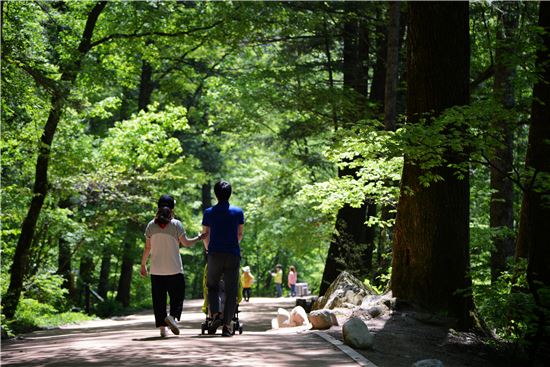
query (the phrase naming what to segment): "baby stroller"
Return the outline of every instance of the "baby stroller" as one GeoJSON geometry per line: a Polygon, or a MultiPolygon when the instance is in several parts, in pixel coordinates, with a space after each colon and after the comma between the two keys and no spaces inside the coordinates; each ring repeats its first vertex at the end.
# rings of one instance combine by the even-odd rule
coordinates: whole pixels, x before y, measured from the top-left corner
{"type": "MultiPolygon", "coordinates": [[[[215,334],[215,330],[213,331],[210,330],[210,326],[212,325],[213,319],[212,315],[210,313],[208,302],[206,282],[207,265],[205,265],[203,281],[204,302],[202,307],[202,311],[206,316],[205,321],[201,323],[201,333],[203,336],[206,332],[210,335],[215,334]]],[[[242,284],[239,280],[239,287],[235,312],[231,321],[231,332],[234,336],[237,332],[242,335],[243,329],[243,323],[239,320],[238,316],[239,312],[239,304],[242,300],[242,284]]],[[[222,279],[220,283],[220,311],[223,312],[224,311],[225,299],[224,284],[222,279]]]]}

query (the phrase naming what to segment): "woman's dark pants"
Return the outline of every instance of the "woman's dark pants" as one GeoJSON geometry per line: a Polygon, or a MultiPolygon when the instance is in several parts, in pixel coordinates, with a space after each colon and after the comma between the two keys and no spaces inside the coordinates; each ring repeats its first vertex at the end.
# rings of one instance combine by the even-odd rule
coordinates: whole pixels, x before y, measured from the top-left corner
{"type": "Polygon", "coordinates": [[[179,321],[182,312],[185,293],[185,280],[183,274],[179,273],[180,274],[168,275],[151,275],[151,281],[153,305],[156,327],[167,326],[164,320],[167,315],[166,307],[167,305],[167,294],[170,298],[170,315],[179,321]]]}

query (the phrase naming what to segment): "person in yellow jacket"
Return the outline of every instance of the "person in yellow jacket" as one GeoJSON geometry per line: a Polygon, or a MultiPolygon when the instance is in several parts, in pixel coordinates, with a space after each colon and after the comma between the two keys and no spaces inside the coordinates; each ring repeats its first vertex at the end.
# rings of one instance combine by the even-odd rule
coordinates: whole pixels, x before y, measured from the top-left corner
{"type": "Polygon", "coordinates": [[[243,299],[248,303],[251,295],[251,287],[254,282],[254,276],[251,274],[249,265],[242,268],[241,282],[243,291],[242,292],[243,299]]]}
{"type": "Polygon", "coordinates": [[[282,297],[282,289],[283,273],[282,266],[283,265],[277,264],[275,268],[275,272],[271,272],[271,276],[273,277],[276,289],[276,297],[282,297]]]}

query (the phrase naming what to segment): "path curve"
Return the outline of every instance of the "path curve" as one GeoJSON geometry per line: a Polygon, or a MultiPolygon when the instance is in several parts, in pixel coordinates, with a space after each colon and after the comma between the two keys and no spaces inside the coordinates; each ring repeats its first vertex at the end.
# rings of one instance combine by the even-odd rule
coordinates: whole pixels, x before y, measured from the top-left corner
{"type": "Polygon", "coordinates": [[[192,300],[184,302],[184,311],[180,325],[181,335],[170,335],[162,339],[154,325],[154,319],[151,311],[128,316],[104,320],[96,320],[51,330],[44,330],[23,335],[23,339],[2,340],[1,366],[114,366],[118,367],[131,366],[266,366],[274,367],[285,366],[320,366],[343,367],[362,365],[313,331],[298,332],[289,330],[269,331],[278,307],[290,309],[294,306],[294,299],[284,298],[251,298],[251,302],[241,304],[240,318],[244,325],[244,334],[222,339],[219,332],[212,336],[200,334],[200,325],[205,316],[199,311],[203,300],[192,300]]]}

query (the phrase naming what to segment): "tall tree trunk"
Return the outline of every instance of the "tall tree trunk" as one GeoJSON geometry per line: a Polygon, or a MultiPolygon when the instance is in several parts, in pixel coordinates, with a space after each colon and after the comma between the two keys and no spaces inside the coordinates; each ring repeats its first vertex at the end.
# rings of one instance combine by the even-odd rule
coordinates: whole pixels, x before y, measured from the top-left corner
{"type": "Polygon", "coordinates": [[[69,297],[75,304],[78,300],[78,296],[75,283],[75,278],[71,268],[72,260],[72,255],[70,245],[71,244],[62,237],[58,240],[58,269],[57,274],[61,275],[64,279],[63,284],[63,288],[67,289],[69,297]]]}
{"type": "Polygon", "coordinates": [[[102,257],[98,285],[98,294],[106,299],[109,288],[109,280],[112,254],[109,246],[104,244],[102,253],[102,257]]]}
{"type": "Polygon", "coordinates": [[[376,60],[374,68],[369,99],[378,104],[380,113],[384,111],[386,75],[387,73],[386,69],[387,63],[386,57],[387,55],[387,27],[384,26],[384,21],[381,9],[378,7],[377,16],[379,24],[376,27],[376,60]]]}
{"type": "Polygon", "coordinates": [[[527,277],[529,288],[538,307],[536,313],[538,320],[538,328],[533,338],[538,344],[543,338],[543,330],[549,326],[547,316],[550,311],[550,297],[547,292],[550,287],[550,248],[548,232],[550,225],[550,159],[550,122],[550,66],[548,62],[550,58],[550,2],[540,2],[539,15],[539,27],[545,30],[542,36],[543,44],[537,53],[536,68],[539,73],[539,78],[534,86],[530,128],[528,139],[528,145],[525,165],[528,172],[531,177],[526,185],[522,203],[517,247],[523,249],[521,253],[526,255],[528,260],[527,277]],[[546,287],[546,292],[540,289],[546,287]]]}
{"type": "MultiPolygon", "coordinates": [[[[386,71],[384,97],[384,129],[387,131],[396,131],[397,107],[397,88],[399,64],[400,28],[400,3],[396,1],[389,2],[386,44],[387,48],[386,61],[386,71]]],[[[382,255],[387,247],[386,243],[391,241],[391,229],[384,225],[380,232],[377,254],[377,261],[380,267],[382,264],[382,255]]],[[[383,205],[381,209],[381,219],[385,222],[393,218],[391,211],[393,205],[383,205]]]]}
{"type": "Polygon", "coordinates": [[[211,181],[209,180],[201,186],[201,210],[203,211],[208,208],[212,206],[212,197],[211,192],[212,190],[211,185],[211,181]]]}
{"type": "Polygon", "coordinates": [[[93,258],[90,254],[84,253],[80,259],[79,272],[79,283],[78,281],[79,289],[79,303],[83,304],[82,303],[82,296],[86,289],[85,284],[87,284],[92,288],[94,267],[93,258]]]}
{"type": "Polygon", "coordinates": [[[387,33],[387,47],[386,66],[384,114],[384,125],[386,131],[395,131],[396,127],[397,109],[397,87],[398,77],[399,55],[400,3],[397,1],[393,1],[389,3],[389,11],[387,33]]]}
{"type": "Polygon", "coordinates": [[[151,96],[154,89],[154,83],[152,77],[153,70],[151,65],[145,60],[142,60],[142,64],[141,73],[139,93],[138,102],[138,111],[142,110],[146,112],[148,111],[148,106],[151,100],[151,96]]]}
{"type": "MultiPolygon", "coordinates": [[[[338,211],[335,224],[336,230],[331,241],[320,286],[320,294],[324,294],[328,287],[341,271],[346,270],[362,279],[371,271],[374,236],[374,230],[368,228],[366,224],[367,213],[373,214],[373,209],[366,202],[359,208],[354,208],[347,204],[338,211]]],[[[356,14],[350,17],[344,26],[344,47],[343,51],[344,89],[352,94],[355,106],[354,113],[347,113],[344,117],[343,126],[352,125],[366,113],[366,102],[368,91],[368,47],[367,28],[365,24],[357,19],[357,8],[359,3],[345,3],[347,13],[356,14]]],[[[338,170],[338,176],[342,177],[357,174],[355,169],[344,168],[338,170]]]]}
{"type": "MultiPolygon", "coordinates": [[[[119,302],[125,307],[129,307],[130,303],[130,292],[131,288],[133,264],[135,255],[135,250],[133,244],[128,240],[126,240],[123,247],[121,270],[117,293],[115,300],[119,302]]],[[[146,61],[142,59],[142,64],[140,80],[138,103],[138,111],[147,111],[151,100],[151,96],[155,86],[152,78],[153,70],[150,64],[146,61]]],[[[136,225],[137,224],[128,219],[127,226],[128,237],[132,237],[134,231],[139,230],[136,225]]]]}
{"type": "MultiPolygon", "coordinates": [[[[513,168],[513,129],[511,121],[500,120],[494,122],[493,127],[502,135],[502,145],[495,152],[491,160],[490,185],[492,190],[490,208],[490,227],[494,229],[504,229],[508,230],[506,234],[497,236],[493,240],[493,249],[491,253],[491,280],[495,281],[506,268],[506,259],[514,255],[514,240],[511,234],[513,226],[513,185],[507,175],[511,173],[513,168]]],[[[510,63],[515,51],[513,34],[517,25],[518,8],[517,3],[509,2],[503,2],[499,4],[500,11],[499,22],[497,26],[497,45],[495,56],[494,89],[495,98],[504,108],[509,109],[514,108],[515,102],[513,80],[515,76],[515,66],[510,63]]]]}
{"type": "Polygon", "coordinates": [[[138,256],[138,249],[134,246],[136,235],[140,230],[140,224],[128,219],[126,229],[126,234],[122,250],[122,257],[119,282],[115,299],[125,307],[130,307],[131,282],[132,282],[133,267],[135,260],[138,256]]]}
{"type": "Polygon", "coordinates": [[[123,251],[120,275],[117,291],[117,296],[116,294],[115,300],[122,304],[125,308],[130,306],[130,295],[133,267],[134,262],[135,252],[133,244],[131,240],[127,238],[124,242],[123,247],[123,251]]]}
{"type": "Polygon", "coordinates": [[[90,49],[94,29],[98,18],[107,3],[106,1],[97,2],[88,15],[84,31],[74,61],[61,71],[61,84],[51,99],[51,108],[40,141],[40,146],[36,163],[35,178],[30,206],[22,225],[21,231],[14,255],[10,273],[11,274],[9,288],[2,300],[2,308],[5,315],[8,319],[12,319],[16,310],[21,292],[23,280],[27,270],[29,249],[35,234],[36,224],[48,191],[48,168],[52,143],[66,100],[81,68],[81,61],[90,49]]]}
{"type": "MultiPolygon", "coordinates": [[[[466,172],[464,179],[458,179],[451,168],[445,166],[434,169],[434,173],[439,175],[444,179],[425,188],[418,180],[424,172],[415,164],[414,157],[406,156],[403,172],[395,229],[391,285],[395,296],[436,312],[446,312],[457,319],[459,328],[469,328],[472,322],[470,312],[473,306],[469,290],[471,283],[468,277],[469,261],[469,178],[466,172]],[[456,293],[464,289],[466,294],[456,293]]],[[[448,107],[469,104],[469,31],[468,2],[445,3],[441,2],[413,2],[408,4],[409,8],[407,113],[409,123],[416,123],[429,112],[434,117],[448,107]]],[[[444,156],[449,163],[459,164],[467,160],[467,156],[447,151],[444,156]]]]}

